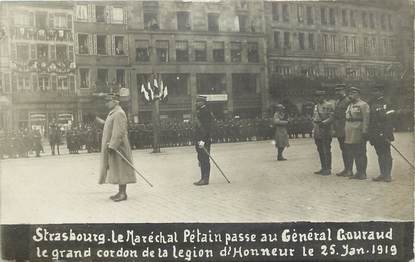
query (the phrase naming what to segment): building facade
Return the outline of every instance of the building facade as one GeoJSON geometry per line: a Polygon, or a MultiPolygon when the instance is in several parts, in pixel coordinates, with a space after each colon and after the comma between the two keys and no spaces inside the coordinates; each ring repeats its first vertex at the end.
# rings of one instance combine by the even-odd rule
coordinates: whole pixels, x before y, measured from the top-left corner
{"type": "Polygon", "coordinates": [[[50,121],[58,121],[62,124],[67,125],[73,121],[77,106],[77,95],[75,81],[75,65],[73,45],[73,28],[72,5],[63,2],[59,3],[37,3],[10,3],[2,5],[2,11],[7,22],[5,40],[3,40],[3,52],[7,53],[6,58],[2,60],[2,92],[11,99],[11,119],[13,123],[13,128],[37,128],[44,132],[50,121]]]}
{"type": "Polygon", "coordinates": [[[10,129],[29,127],[45,129],[53,119],[64,125],[86,121],[91,113],[106,114],[98,97],[100,93],[119,91],[127,95],[122,98],[122,105],[126,110],[130,121],[147,122],[151,120],[152,105],[146,101],[140,91],[154,73],[158,74],[168,88],[168,100],[160,104],[161,118],[191,119],[195,112],[196,95],[207,95],[216,118],[265,116],[268,112],[270,105],[276,102],[287,101],[301,109],[301,105],[310,99],[312,92],[318,87],[330,88],[339,82],[361,86],[365,96],[370,86],[380,83],[387,85],[394,103],[413,108],[413,9],[410,1],[292,1],[253,1],[220,0],[212,1],[105,1],[1,3],[0,13],[0,101],[9,100],[10,106],[2,107],[0,119],[3,127],[10,129]]]}
{"type": "Polygon", "coordinates": [[[305,1],[286,2],[266,1],[265,6],[269,56],[268,58],[270,81],[270,99],[274,101],[282,100],[286,98],[292,100],[296,104],[300,104],[309,99],[315,89],[322,87],[330,90],[337,82],[362,87],[364,96],[368,96],[369,88],[377,83],[386,85],[390,94],[400,93],[402,89],[402,73],[408,70],[409,62],[404,62],[405,56],[401,52],[411,52],[406,38],[403,44],[401,37],[410,38],[413,34],[407,25],[411,20],[411,11],[404,12],[401,10],[411,10],[409,1],[394,1],[393,3],[386,1],[305,1]]]}
{"type": "Polygon", "coordinates": [[[258,115],[267,108],[267,91],[266,43],[263,13],[263,2],[241,1],[227,1],[211,2],[149,1],[76,3],[75,9],[76,53],[78,79],[81,98],[85,102],[84,113],[88,114],[88,104],[93,109],[89,100],[92,94],[126,87],[130,92],[130,98],[127,104],[130,119],[145,121],[151,120],[151,105],[146,102],[140,92],[141,85],[145,84],[153,73],[160,74],[163,83],[167,85],[169,94],[168,101],[160,106],[161,117],[190,118],[195,112],[194,101],[197,95],[208,95],[215,105],[212,107],[219,118],[237,114],[249,116],[258,115]]]}

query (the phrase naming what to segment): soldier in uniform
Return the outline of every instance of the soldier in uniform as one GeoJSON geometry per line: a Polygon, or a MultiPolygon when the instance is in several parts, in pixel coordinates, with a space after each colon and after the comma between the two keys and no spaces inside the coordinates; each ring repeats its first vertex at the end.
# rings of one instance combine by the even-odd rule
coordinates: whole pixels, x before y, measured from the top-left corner
{"type": "Polygon", "coordinates": [[[354,175],[349,178],[363,180],[367,178],[366,173],[367,164],[366,145],[369,123],[370,112],[369,105],[364,101],[360,99],[360,89],[355,87],[350,87],[349,92],[349,97],[351,102],[347,108],[346,112],[345,135],[345,146],[347,154],[347,160],[348,162],[346,166],[350,169],[346,172],[352,172],[353,162],[355,162],[357,171],[355,175],[354,175]]]}
{"type": "Polygon", "coordinates": [[[210,167],[210,160],[209,156],[206,152],[210,153],[211,139],[211,125],[213,121],[213,117],[206,103],[206,97],[202,96],[198,96],[196,100],[197,115],[196,117],[195,126],[194,141],[200,168],[201,170],[201,179],[193,184],[198,186],[209,185],[210,167]]]}
{"type": "Polygon", "coordinates": [[[315,92],[316,98],[316,104],[314,110],[313,118],[314,128],[314,138],[317,149],[319,155],[321,166],[321,170],[314,172],[315,174],[326,175],[331,175],[331,165],[332,161],[331,156],[331,151],[332,133],[331,135],[334,106],[331,103],[327,102],[325,98],[327,94],[325,90],[318,90],[315,92]]]}
{"type": "Polygon", "coordinates": [[[378,162],[380,169],[380,175],[373,179],[373,181],[378,181],[391,182],[392,159],[390,146],[390,142],[394,141],[393,128],[391,121],[390,114],[394,112],[393,110],[390,110],[390,106],[386,102],[383,95],[384,93],[384,86],[375,86],[373,89],[373,99],[369,102],[370,108],[369,139],[371,145],[373,145],[378,156],[378,162]]]}
{"type": "Polygon", "coordinates": [[[102,141],[101,164],[99,184],[107,183],[120,185],[118,193],[110,197],[110,199],[116,202],[127,200],[127,194],[126,192],[127,184],[136,183],[136,179],[134,171],[116,151],[120,152],[131,164],[132,160],[132,154],[129,141],[128,140],[128,133],[127,118],[125,113],[119,105],[119,96],[114,94],[108,94],[105,98],[105,105],[110,111],[105,121],[97,117],[96,118],[96,122],[104,125],[102,141]]]}
{"type": "Polygon", "coordinates": [[[276,112],[274,113],[273,120],[273,124],[275,127],[275,133],[274,138],[275,146],[277,149],[277,159],[278,161],[282,161],[287,160],[287,159],[283,157],[283,152],[285,148],[289,146],[289,137],[287,131],[288,120],[288,116],[285,111],[284,112],[285,108],[282,104],[278,104],[275,106],[276,112]]]}
{"type": "Polygon", "coordinates": [[[33,148],[36,154],[36,157],[40,157],[40,152],[41,152],[43,148],[41,140],[41,135],[40,131],[36,129],[33,133],[33,148]]]}
{"type": "Polygon", "coordinates": [[[346,85],[344,84],[338,84],[335,89],[336,97],[334,113],[333,127],[334,133],[334,137],[337,137],[342,154],[342,157],[344,166],[344,170],[336,174],[338,176],[352,176],[351,168],[347,166],[348,163],[346,150],[344,145],[345,137],[345,120],[346,122],[345,113],[347,108],[350,103],[350,100],[346,94],[346,89],[345,91],[346,85]]]}

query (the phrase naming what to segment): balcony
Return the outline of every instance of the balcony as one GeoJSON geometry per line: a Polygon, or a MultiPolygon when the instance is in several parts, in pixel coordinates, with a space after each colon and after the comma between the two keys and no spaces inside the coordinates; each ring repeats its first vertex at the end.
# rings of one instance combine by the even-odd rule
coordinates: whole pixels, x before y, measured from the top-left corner
{"type": "Polygon", "coordinates": [[[36,29],[25,27],[15,27],[10,29],[10,34],[12,39],[21,40],[31,40],[46,41],[69,42],[73,42],[73,35],[71,30],[67,29],[36,29]]]}
{"type": "Polygon", "coordinates": [[[41,91],[22,90],[14,91],[12,95],[13,103],[26,103],[30,102],[39,103],[51,103],[70,102],[75,102],[77,98],[76,91],[67,89],[69,90],[41,91]]]}

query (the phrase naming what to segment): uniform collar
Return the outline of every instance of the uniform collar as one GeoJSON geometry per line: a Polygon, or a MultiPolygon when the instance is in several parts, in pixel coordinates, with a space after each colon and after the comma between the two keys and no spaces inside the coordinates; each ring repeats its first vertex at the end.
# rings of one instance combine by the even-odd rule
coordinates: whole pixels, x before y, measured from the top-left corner
{"type": "Polygon", "coordinates": [[[109,112],[108,116],[112,115],[113,113],[120,110],[120,106],[118,105],[117,105],[109,112]]]}

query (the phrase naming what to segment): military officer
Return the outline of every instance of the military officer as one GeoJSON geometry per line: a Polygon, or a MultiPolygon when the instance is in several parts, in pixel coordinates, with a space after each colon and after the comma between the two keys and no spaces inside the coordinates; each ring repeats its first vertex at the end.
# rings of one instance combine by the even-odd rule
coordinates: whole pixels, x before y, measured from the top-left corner
{"type": "Polygon", "coordinates": [[[345,146],[347,154],[347,160],[348,162],[346,166],[350,169],[346,172],[352,172],[353,162],[355,162],[357,171],[355,175],[349,178],[362,180],[367,178],[366,173],[367,164],[366,145],[369,123],[370,113],[369,105],[360,98],[360,89],[356,87],[350,87],[348,96],[351,102],[347,108],[346,112],[345,135],[345,146]]]}
{"type": "Polygon", "coordinates": [[[201,179],[193,184],[198,186],[209,185],[210,169],[210,161],[209,156],[206,152],[210,153],[211,139],[211,125],[213,121],[213,117],[207,105],[206,101],[206,97],[202,96],[198,96],[196,100],[197,115],[195,123],[195,134],[194,141],[200,168],[201,170],[201,179]]]}
{"type": "Polygon", "coordinates": [[[344,166],[344,170],[335,175],[342,176],[351,176],[352,174],[350,167],[347,166],[348,163],[347,158],[347,154],[344,146],[345,136],[345,120],[346,122],[345,113],[347,108],[350,103],[350,99],[346,94],[346,84],[338,84],[335,88],[336,99],[335,104],[333,124],[334,137],[337,137],[340,148],[342,153],[342,157],[344,166]]]}
{"type": "Polygon", "coordinates": [[[332,133],[331,135],[333,117],[334,105],[330,103],[325,99],[327,94],[325,90],[318,90],[315,92],[316,98],[316,104],[314,110],[313,118],[314,128],[313,128],[315,144],[316,144],[319,155],[321,166],[321,170],[314,172],[315,174],[326,175],[331,175],[331,151],[332,133]]]}
{"type": "Polygon", "coordinates": [[[392,159],[390,146],[390,142],[394,141],[393,128],[391,121],[390,115],[394,112],[386,102],[384,98],[384,86],[375,86],[373,89],[373,99],[369,102],[370,108],[369,139],[371,145],[373,145],[378,156],[378,162],[380,169],[380,175],[373,179],[373,181],[378,181],[391,182],[392,159]]]}

